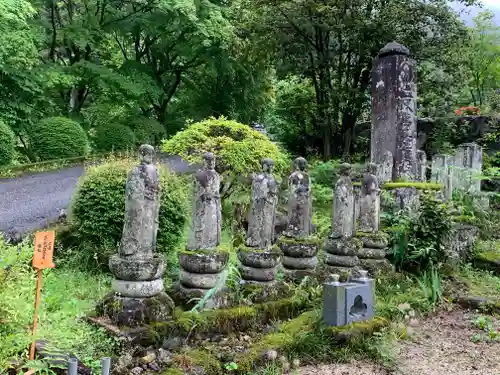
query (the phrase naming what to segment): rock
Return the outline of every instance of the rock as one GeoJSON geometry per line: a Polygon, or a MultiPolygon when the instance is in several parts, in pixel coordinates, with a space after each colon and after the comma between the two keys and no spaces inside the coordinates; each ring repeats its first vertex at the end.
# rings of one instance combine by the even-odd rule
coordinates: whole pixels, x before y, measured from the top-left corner
{"type": "Polygon", "coordinates": [[[399,310],[403,311],[404,312],[405,312],[411,309],[411,305],[408,303],[405,303],[401,304],[397,306],[399,310]]]}
{"type": "Polygon", "coordinates": [[[300,367],[300,360],[298,359],[293,359],[292,364],[292,368],[297,369],[300,367]]]}
{"type": "Polygon", "coordinates": [[[282,369],[283,373],[288,373],[290,371],[291,367],[290,363],[288,362],[286,362],[282,364],[282,369]]]}
{"type": "Polygon", "coordinates": [[[162,348],[167,350],[174,351],[177,349],[179,349],[182,345],[181,339],[178,337],[174,337],[165,340],[162,345],[162,348]]]}
{"type": "Polygon", "coordinates": [[[152,370],[155,371],[160,371],[161,369],[161,368],[158,364],[158,363],[154,361],[152,362],[147,366],[152,370]]]}
{"type": "Polygon", "coordinates": [[[262,354],[262,356],[263,360],[270,361],[275,361],[278,357],[278,352],[275,350],[271,349],[266,351],[262,354]]]}
{"type": "Polygon", "coordinates": [[[283,364],[289,361],[287,359],[285,356],[280,356],[279,361],[282,365],[283,364]]]}
{"type": "Polygon", "coordinates": [[[118,361],[117,366],[124,367],[128,367],[132,364],[133,360],[132,354],[128,353],[119,358],[118,361]]]}
{"type": "Polygon", "coordinates": [[[131,375],[137,375],[142,374],[144,370],[142,370],[144,369],[140,367],[137,367],[133,368],[130,372],[131,375]]]}
{"type": "Polygon", "coordinates": [[[140,358],[140,363],[143,364],[149,364],[155,360],[156,360],[156,353],[153,351],[149,351],[146,355],[140,358]]]}

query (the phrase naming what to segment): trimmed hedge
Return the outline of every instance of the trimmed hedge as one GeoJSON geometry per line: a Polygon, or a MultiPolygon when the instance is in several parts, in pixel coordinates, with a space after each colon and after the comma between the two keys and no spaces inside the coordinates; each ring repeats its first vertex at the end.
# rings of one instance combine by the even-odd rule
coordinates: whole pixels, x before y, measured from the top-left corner
{"type": "Polygon", "coordinates": [[[134,132],[128,127],[120,123],[111,123],[100,126],[96,129],[94,143],[95,147],[98,152],[125,151],[134,148],[136,140],[134,132]]]}
{"type": "Polygon", "coordinates": [[[80,124],[73,120],[63,117],[51,117],[43,119],[31,128],[29,133],[30,145],[35,155],[42,161],[47,160],[69,158],[83,156],[89,153],[89,142],[86,134],[80,124]]]}
{"type": "MultiPolygon", "coordinates": [[[[109,247],[115,248],[121,238],[123,229],[125,205],[124,195],[127,175],[137,163],[129,161],[120,161],[89,168],[79,182],[71,204],[70,215],[70,221],[77,235],[83,243],[94,245],[91,249],[109,247]]],[[[169,253],[179,244],[186,224],[189,208],[188,199],[189,189],[180,177],[168,171],[166,167],[161,169],[161,200],[157,246],[159,252],[169,253]]]]}
{"type": "Polygon", "coordinates": [[[4,123],[0,120],[0,166],[2,166],[10,164],[14,158],[15,154],[15,136],[12,130],[4,123]]]}

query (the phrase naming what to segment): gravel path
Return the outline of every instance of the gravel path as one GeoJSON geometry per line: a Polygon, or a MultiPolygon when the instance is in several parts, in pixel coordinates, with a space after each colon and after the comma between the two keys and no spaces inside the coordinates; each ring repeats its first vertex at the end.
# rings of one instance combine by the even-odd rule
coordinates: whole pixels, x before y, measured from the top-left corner
{"type": "MultiPolygon", "coordinates": [[[[17,178],[0,180],[0,232],[8,233],[14,231],[22,233],[38,229],[57,219],[61,209],[67,209],[79,178],[84,172],[84,167],[75,167],[57,171],[38,173],[17,178]]],[[[174,171],[184,173],[193,169],[178,156],[162,156],[161,161],[174,171]]]]}
{"type": "MultiPolygon", "coordinates": [[[[481,331],[470,323],[474,316],[471,312],[463,310],[456,310],[451,312],[441,312],[418,323],[413,327],[414,333],[412,340],[403,342],[398,348],[398,358],[393,368],[386,369],[376,364],[361,361],[344,364],[335,364],[303,367],[299,371],[299,375],[500,375],[500,340],[487,340],[487,332],[482,332],[483,337],[478,343],[471,341],[472,336],[481,332],[481,331]]],[[[500,320],[490,317],[496,329],[500,327],[500,320]]]]}

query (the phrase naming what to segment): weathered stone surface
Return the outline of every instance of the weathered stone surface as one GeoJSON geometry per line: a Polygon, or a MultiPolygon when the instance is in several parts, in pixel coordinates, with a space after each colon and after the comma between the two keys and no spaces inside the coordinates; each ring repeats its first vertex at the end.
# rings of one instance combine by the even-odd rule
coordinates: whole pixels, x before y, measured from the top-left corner
{"type": "Polygon", "coordinates": [[[371,163],[382,164],[385,152],[390,151],[394,158],[394,171],[393,180],[401,178],[412,181],[416,162],[416,135],[417,131],[416,102],[415,61],[409,58],[408,49],[400,44],[392,42],[382,49],[373,64],[372,77],[372,114],[371,145],[371,163]]]}
{"type": "Polygon", "coordinates": [[[360,264],[359,258],[356,256],[342,256],[326,253],[325,256],[325,260],[326,264],[333,266],[350,267],[354,267],[360,264]]]}
{"type": "Polygon", "coordinates": [[[479,229],[473,225],[465,224],[459,223],[461,224],[455,224],[450,234],[446,239],[444,244],[447,260],[447,264],[453,268],[451,269],[457,269],[462,264],[470,260],[474,251],[475,244],[479,236],[479,229]]]}
{"type": "Polygon", "coordinates": [[[340,239],[327,238],[325,242],[325,252],[335,255],[353,256],[357,255],[361,247],[361,242],[356,240],[344,239],[340,238],[340,239]]]}
{"type": "Polygon", "coordinates": [[[388,260],[384,259],[360,259],[360,266],[362,269],[367,270],[372,277],[376,276],[379,272],[383,274],[388,274],[394,272],[394,267],[388,260]]]}
{"type": "Polygon", "coordinates": [[[121,243],[119,249],[119,255],[122,257],[132,257],[139,258],[151,256],[156,247],[156,242],[158,226],[160,183],[159,174],[157,168],[153,163],[154,149],[151,145],[143,145],[139,148],[142,159],[140,165],[133,169],[129,175],[127,180],[125,196],[125,216],[123,232],[121,243]]]}
{"type": "Polygon", "coordinates": [[[313,269],[318,265],[318,261],[317,257],[301,258],[299,258],[284,256],[282,260],[282,263],[285,268],[290,269],[313,269]]]}
{"type": "Polygon", "coordinates": [[[173,301],[167,294],[163,293],[158,294],[151,298],[133,298],[117,296],[115,293],[111,293],[100,302],[96,308],[98,314],[108,316],[111,320],[117,324],[131,327],[139,325],[168,320],[172,315],[174,307],[173,301]]]}
{"type": "Polygon", "coordinates": [[[285,281],[294,280],[300,280],[306,277],[313,277],[317,276],[317,272],[315,268],[307,269],[289,269],[285,268],[283,271],[285,281]]]}
{"type": "Polygon", "coordinates": [[[345,163],[340,166],[340,176],[334,188],[333,210],[332,221],[332,232],[330,236],[332,238],[351,238],[354,232],[354,194],[353,187],[350,175],[351,171],[351,167],[350,164],[345,163]]]}
{"type": "Polygon", "coordinates": [[[384,259],[386,255],[385,245],[384,248],[362,248],[358,253],[358,257],[361,259],[384,259]]]}
{"type": "Polygon", "coordinates": [[[364,175],[363,178],[360,202],[359,230],[363,232],[375,232],[379,230],[380,222],[380,189],[378,180],[376,176],[377,172],[377,166],[373,163],[368,163],[367,171],[364,175]]]}
{"type": "Polygon", "coordinates": [[[123,297],[140,298],[152,297],[164,291],[164,286],[163,279],[158,279],[147,281],[130,281],[113,279],[112,284],[112,291],[123,297]]]}
{"type": "Polygon", "coordinates": [[[215,274],[221,272],[226,267],[229,257],[229,253],[225,251],[206,251],[202,252],[182,251],[179,254],[179,264],[185,271],[193,273],[200,273],[215,274]]]}
{"type": "Polygon", "coordinates": [[[243,265],[250,267],[266,269],[267,268],[272,268],[276,267],[279,263],[281,259],[281,253],[278,251],[271,251],[253,250],[246,248],[242,248],[238,250],[238,258],[243,265]]]}
{"type": "Polygon", "coordinates": [[[311,185],[308,173],[306,172],[307,166],[307,162],[305,158],[300,157],[294,160],[295,171],[290,174],[288,181],[289,192],[288,205],[288,220],[286,232],[287,236],[293,237],[292,236],[300,237],[309,236],[312,232],[312,202],[311,185]]]}
{"type": "Polygon", "coordinates": [[[112,282],[112,293],[103,301],[99,305],[97,310],[108,315],[114,322],[120,325],[132,325],[168,319],[173,309],[173,302],[164,292],[164,286],[162,277],[165,271],[165,263],[162,257],[155,254],[159,216],[160,194],[160,180],[157,168],[153,165],[154,149],[151,145],[142,145],[139,150],[141,155],[141,164],[132,170],[127,179],[125,195],[125,215],[123,233],[117,255],[110,257],[109,266],[115,278],[112,282]]]}
{"type": "Polygon", "coordinates": [[[416,175],[416,180],[420,182],[424,182],[428,179],[426,178],[427,172],[427,158],[426,153],[422,150],[417,150],[416,168],[415,177],[416,175]]]}
{"type": "Polygon", "coordinates": [[[248,280],[255,281],[264,282],[275,281],[277,274],[277,268],[265,268],[267,269],[248,267],[240,264],[240,273],[243,280],[248,280]]]}
{"type": "Polygon", "coordinates": [[[481,182],[480,178],[482,167],[482,159],[483,151],[482,147],[475,143],[466,143],[458,146],[454,158],[453,185],[455,189],[462,189],[469,192],[478,193],[481,188],[481,182]]]}
{"type": "Polygon", "coordinates": [[[220,189],[220,179],[219,175],[215,170],[215,156],[211,153],[204,154],[204,168],[200,170],[194,175],[192,223],[187,246],[189,250],[210,249],[214,249],[220,244],[221,220],[221,207],[219,191],[220,189]]]}
{"type": "MultiPolygon", "coordinates": [[[[187,287],[179,283],[174,286],[172,294],[176,301],[181,301],[179,302],[185,303],[188,301],[195,301],[200,299],[204,297],[210,289],[194,288],[187,287]]],[[[221,289],[222,290],[215,291],[205,303],[203,307],[206,309],[227,308],[231,305],[229,296],[230,294],[226,287],[221,289]]]]}
{"type": "Polygon", "coordinates": [[[210,289],[216,286],[220,274],[214,273],[205,273],[207,274],[199,273],[194,273],[188,272],[183,269],[180,269],[179,279],[182,285],[192,288],[210,289]]]}
{"type": "Polygon", "coordinates": [[[133,281],[141,281],[154,280],[162,277],[165,271],[165,262],[162,256],[156,255],[150,258],[138,259],[123,258],[116,254],[111,256],[109,262],[109,267],[115,278],[122,280],[133,281]]]}
{"type": "Polygon", "coordinates": [[[453,158],[448,155],[437,154],[432,156],[431,173],[431,182],[435,182],[443,185],[444,192],[444,197],[447,201],[452,199],[453,183],[453,179],[452,175],[453,171],[453,158]]]}
{"type": "Polygon", "coordinates": [[[318,240],[316,239],[310,242],[304,241],[295,241],[292,239],[287,238],[283,238],[278,244],[278,245],[285,256],[297,258],[307,258],[316,256],[319,250],[318,240]]]}
{"type": "Polygon", "coordinates": [[[364,248],[375,249],[384,249],[388,246],[389,236],[383,232],[368,233],[358,232],[355,237],[362,242],[364,248]]]}
{"type": "Polygon", "coordinates": [[[274,233],[276,210],[278,195],[278,185],[272,173],[274,166],[274,161],[271,159],[263,159],[261,163],[262,168],[262,172],[254,176],[252,184],[252,190],[251,205],[248,223],[248,227],[246,239],[246,246],[265,250],[271,247],[273,239],[274,233]]]}
{"type": "Polygon", "coordinates": [[[393,181],[392,180],[394,164],[394,159],[393,154],[389,151],[385,151],[383,155],[379,170],[378,171],[378,178],[381,183],[393,181]]]}

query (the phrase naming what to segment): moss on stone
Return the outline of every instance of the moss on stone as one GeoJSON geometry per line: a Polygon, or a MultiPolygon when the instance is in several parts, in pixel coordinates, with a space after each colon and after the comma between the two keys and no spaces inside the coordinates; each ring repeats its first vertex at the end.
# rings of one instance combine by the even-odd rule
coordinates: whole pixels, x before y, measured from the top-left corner
{"type": "Polygon", "coordinates": [[[344,343],[363,338],[363,337],[372,335],[375,332],[379,331],[390,324],[389,321],[381,317],[375,317],[371,319],[366,321],[355,322],[348,325],[337,327],[327,327],[325,330],[330,337],[332,339],[336,342],[344,343]]]}
{"type": "Polygon", "coordinates": [[[184,371],[176,367],[171,367],[161,373],[161,375],[184,375],[184,371]]]}
{"type": "Polygon", "coordinates": [[[230,249],[226,246],[221,246],[221,245],[216,248],[207,250],[203,249],[197,250],[191,250],[185,249],[178,252],[180,253],[190,255],[202,254],[211,255],[217,252],[224,253],[230,253],[230,249]]]}
{"type": "Polygon", "coordinates": [[[161,338],[162,336],[175,334],[179,335],[196,334],[225,333],[229,333],[247,330],[251,328],[255,328],[272,321],[289,319],[295,317],[305,310],[311,307],[312,302],[306,297],[300,298],[296,296],[249,306],[242,306],[226,309],[220,309],[205,311],[200,313],[188,311],[178,314],[173,321],[150,324],[152,342],[157,342],[152,338],[161,338]]]}
{"type": "Polygon", "coordinates": [[[390,236],[386,233],[382,231],[372,232],[362,232],[358,231],[357,233],[356,231],[356,236],[358,239],[363,238],[368,238],[373,240],[382,241],[388,241],[390,236]]]}
{"type": "Polygon", "coordinates": [[[466,215],[462,215],[458,216],[453,216],[451,220],[457,223],[461,223],[474,224],[478,221],[477,220],[474,216],[466,215]]]}
{"type": "Polygon", "coordinates": [[[188,352],[176,355],[172,357],[174,365],[168,370],[172,371],[172,375],[175,375],[179,373],[184,374],[192,370],[198,369],[202,369],[204,373],[211,375],[222,374],[222,367],[217,358],[208,351],[204,349],[195,349],[188,352]]]}
{"type": "Polygon", "coordinates": [[[300,244],[309,245],[315,245],[319,246],[321,244],[322,240],[316,236],[314,235],[310,235],[306,237],[292,237],[282,236],[278,241],[277,246],[281,243],[293,245],[294,244],[302,245],[300,244]]]}
{"type": "Polygon", "coordinates": [[[242,244],[238,246],[238,250],[241,251],[259,253],[264,253],[268,252],[275,253],[281,253],[281,251],[277,245],[273,245],[270,249],[265,250],[257,248],[247,246],[244,244],[242,244]]]}
{"type": "Polygon", "coordinates": [[[414,188],[418,190],[443,190],[443,185],[436,183],[419,182],[405,181],[399,181],[397,182],[387,182],[382,185],[382,189],[389,190],[401,188],[414,188]]]}

